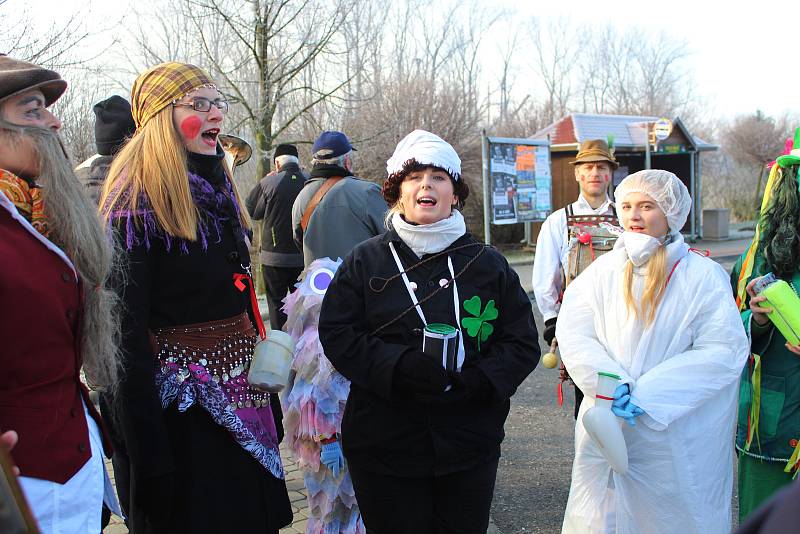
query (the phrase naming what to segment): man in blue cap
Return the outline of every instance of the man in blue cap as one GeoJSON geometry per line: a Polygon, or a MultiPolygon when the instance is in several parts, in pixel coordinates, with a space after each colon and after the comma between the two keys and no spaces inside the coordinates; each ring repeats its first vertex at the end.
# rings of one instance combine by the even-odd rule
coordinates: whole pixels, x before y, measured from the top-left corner
{"type": "Polygon", "coordinates": [[[294,202],[292,212],[292,225],[297,246],[302,246],[305,268],[316,259],[328,257],[333,259],[342,258],[357,244],[385,231],[384,217],[388,209],[377,184],[353,176],[353,148],[348,138],[340,131],[324,131],[315,141],[312,148],[312,163],[311,176],[294,202]]]}

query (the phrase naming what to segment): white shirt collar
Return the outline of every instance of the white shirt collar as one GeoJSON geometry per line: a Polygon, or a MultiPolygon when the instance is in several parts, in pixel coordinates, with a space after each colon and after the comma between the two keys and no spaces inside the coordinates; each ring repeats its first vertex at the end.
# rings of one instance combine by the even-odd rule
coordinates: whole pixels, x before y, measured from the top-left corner
{"type": "Polygon", "coordinates": [[[574,210],[580,214],[593,214],[597,215],[610,214],[615,214],[612,206],[612,202],[610,198],[606,198],[605,202],[597,209],[593,208],[581,193],[574,204],[574,210]]]}

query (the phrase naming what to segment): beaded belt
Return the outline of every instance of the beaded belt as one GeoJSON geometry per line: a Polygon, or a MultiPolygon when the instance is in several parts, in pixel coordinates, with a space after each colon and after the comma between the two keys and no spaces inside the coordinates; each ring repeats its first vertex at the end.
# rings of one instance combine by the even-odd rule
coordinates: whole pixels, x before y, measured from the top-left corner
{"type": "Polygon", "coordinates": [[[178,384],[190,378],[204,383],[212,381],[221,386],[227,397],[231,408],[261,408],[269,405],[269,394],[252,388],[247,381],[247,376],[257,338],[251,322],[247,314],[243,313],[238,316],[211,322],[199,323],[157,329],[152,331],[156,352],[162,371],[166,376],[176,372],[178,384]]]}

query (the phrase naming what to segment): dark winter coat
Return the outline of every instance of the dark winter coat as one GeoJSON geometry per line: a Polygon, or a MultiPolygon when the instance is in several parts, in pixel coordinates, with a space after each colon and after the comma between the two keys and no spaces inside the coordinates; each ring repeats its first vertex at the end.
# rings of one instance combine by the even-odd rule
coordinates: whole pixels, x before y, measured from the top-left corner
{"type": "MultiPolygon", "coordinates": [[[[448,248],[456,275],[462,321],[475,316],[464,307],[465,301],[472,301],[466,306],[484,316],[491,300],[499,313],[496,318],[486,321],[494,329],[486,338],[463,327],[466,355],[464,368],[475,366],[490,383],[489,394],[479,398],[463,398],[451,392],[425,397],[400,392],[394,385],[396,363],[408,352],[422,350],[422,320],[413,309],[378,333],[371,332],[394,319],[412,304],[387,244],[393,242],[406,270],[420,260],[393,230],[358,245],[344,260],[326,293],[321,310],[319,333],[326,355],[339,372],[352,382],[342,424],[343,449],[349,462],[371,472],[406,477],[421,477],[458,472],[498,458],[511,396],[537,364],[540,352],[530,301],[520,285],[518,276],[500,253],[465,234],[448,248]],[[482,249],[482,254],[467,267],[482,249]]],[[[446,254],[441,255],[407,273],[410,280],[417,285],[416,296],[421,301],[440,288],[440,281],[450,279],[446,254]]],[[[452,287],[446,288],[421,305],[428,323],[456,324],[452,287]]]]}
{"type": "MultiPolygon", "coordinates": [[[[130,463],[130,485],[129,524],[132,533],[189,532],[207,533],[252,531],[273,532],[290,522],[292,516],[284,481],[275,478],[238,444],[226,429],[216,424],[202,407],[195,405],[180,413],[174,403],[163,411],[153,376],[157,361],[151,345],[150,331],[162,327],[220,320],[251,311],[249,292],[236,289],[232,274],[245,272],[241,264],[249,264],[233,221],[230,217],[222,225],[219,235],[208,236],[204,251],[202,240],[183,242],[173,239],[168,247],[164,238],[151,236],[147,242],[137,228],[137,242],[130,246],[124,235],[125,219],[116,220],[115,229],[120,248],[126,251],[126,273],[117,283],[123,302],[123,347],[126,354],[126,372],[115,407],[130,463]],[[159,526],[153,525],[142,501],[153,498],[168,499],[169,516],[161,517],[159,526]]],[[[221,166],[205,161],[192,169],[218,189],[222,186],[221,166]]],[[[281,413],[274,395],[273,412],[280,435],[281,413]]]]}
{"type": "Polygon", "coordinates": [[[252,219],[258,221],[263,219],[260,262],[264,265],[276,267],[303,267],[303,256],[293,237],[292,224],[292,205],[303,187],[307,178],[296,163],[290,163],[283,166],[280,172],[266,176],[255,186],[246,199],[246,207],[252,219]]]}

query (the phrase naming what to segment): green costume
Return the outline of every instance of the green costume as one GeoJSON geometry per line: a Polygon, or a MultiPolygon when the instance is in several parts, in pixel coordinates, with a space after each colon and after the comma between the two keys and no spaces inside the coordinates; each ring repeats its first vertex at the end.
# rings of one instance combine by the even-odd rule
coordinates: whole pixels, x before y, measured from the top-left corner
{"type": "MultiPolygon", "coordinates": [[[[792,481],[794,470],[785,471],[794,452],[800,439],[800,358],[785,347],[786,339],[771,323],[761,327],[751,319],[748,298],[741,316],[751,344],[752,355],[743,371],[740,387],[736,440],[736,448],[739,453],[739,466],[738,485],[740,522],[779,489],[792,481]]],[[[768,272],[760,245],[755,258],[753,271],[748,280],[762,276],[768,272]]],[[[735,291],[744,255],[733,268],[731,279],[735,291]]],[[[796,292],[800,285],[800,272],[794,272],[791,282],[796,292]]]]}

